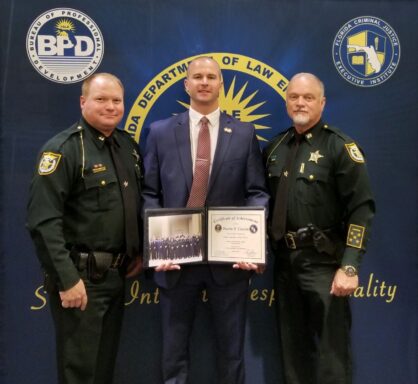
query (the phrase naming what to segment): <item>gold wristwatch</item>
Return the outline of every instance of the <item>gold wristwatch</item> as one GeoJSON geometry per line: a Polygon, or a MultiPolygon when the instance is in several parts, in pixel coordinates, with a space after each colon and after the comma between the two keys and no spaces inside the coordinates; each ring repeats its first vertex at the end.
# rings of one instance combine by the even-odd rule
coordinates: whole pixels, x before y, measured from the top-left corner
{"type": "Polygon", "coordinates": [[[351,277],[358,275],[358,273],[357,269],[353,266],[349,265],[345,265],[340,268],[346,275],[346,276],[351,277]]]}

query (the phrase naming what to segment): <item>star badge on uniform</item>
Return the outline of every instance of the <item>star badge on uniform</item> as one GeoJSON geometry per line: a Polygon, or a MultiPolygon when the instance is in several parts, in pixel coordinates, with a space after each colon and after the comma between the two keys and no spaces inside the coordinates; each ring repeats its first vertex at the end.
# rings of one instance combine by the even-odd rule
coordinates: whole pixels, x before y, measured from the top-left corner
{"type": "Polygon", "coordinates": [[[40,160],[38,170],[38,174],[42,176],[52,174],[57,168],[60,161],[62,155],[60,154],[55,153],[51,152],[43,152],[42,156],[40,160]]]}
{"type": "Polygon", "coordinates": [[[325,157],[321,154],[320,154],[319,150],[318,150],[314,152],[310,152],[310,157],[308,161],[311,161],[316,163],[317,165],[319,159],[325,157]]]}
{"type": "Polygon", "coordinates": [[[350,224],[349,230],[348,231],[347,240],[346,244],[352,247],[361,249],[365,231],[365,227],[353,224],[350,224]]]}
{"type": "Polygon", "coordinates": [[[129,184],[128,181],[124,181],[123,184],[125,188],[127,188],[129,184]]]}

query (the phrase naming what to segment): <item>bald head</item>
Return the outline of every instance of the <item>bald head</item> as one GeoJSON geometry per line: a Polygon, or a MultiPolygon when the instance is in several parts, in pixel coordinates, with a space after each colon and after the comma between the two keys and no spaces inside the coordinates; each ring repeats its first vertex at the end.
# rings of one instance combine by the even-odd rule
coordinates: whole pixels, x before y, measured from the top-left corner
{"type": "Polygon", "coordinates": [[[321,96],[324,96],[325,94],[325,88],[323,83],[318,77],[311,73],[306,73],[302,72],[294,75],[290,80],[289,85],[293,81],[301,78],[309,80],[314,83],[318,86],[320,90],[321,96]]]}
{"type": "Polygon", "coordinates": [[[210,63],[216,67],[217,69],[219,78],[222,79],[222,73],[219,65],[216,60],[208,56],[201,56],[194,58],[189,64],[187,70],[187,77],[189,77],[191,72],[195,67],[200,65],[202,63],[210,63]]]}

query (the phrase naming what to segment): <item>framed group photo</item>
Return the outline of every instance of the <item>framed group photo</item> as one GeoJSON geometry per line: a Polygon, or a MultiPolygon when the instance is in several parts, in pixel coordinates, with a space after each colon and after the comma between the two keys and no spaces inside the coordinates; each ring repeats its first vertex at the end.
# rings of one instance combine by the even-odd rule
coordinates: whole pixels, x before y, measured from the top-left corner
{"type": "Polygon", "coordinates": [[[266,235],[265,212],[264,207],[214,207],[212,208],[187,208],[173,209],[169,208],[151,209],[146,209],[144,220],[145,229],[144,250],[144,266],[152,268],[167,263],[178,264],[205,263],[227,263],[248,262],[256,264],[265,264],[266,235]]]}

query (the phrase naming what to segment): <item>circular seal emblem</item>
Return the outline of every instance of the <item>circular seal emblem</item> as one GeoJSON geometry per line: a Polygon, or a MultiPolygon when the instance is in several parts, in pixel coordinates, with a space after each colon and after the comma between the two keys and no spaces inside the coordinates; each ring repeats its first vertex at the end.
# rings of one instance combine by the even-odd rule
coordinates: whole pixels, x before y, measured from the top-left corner
{"type": "Polygon", "coordinates": [[[399,63],[400,57],[400,45],[398,37],[393,28],[383,20],[373,16],[361,16],[348,21],[337,33],[333,43],[333,57],[334,63],[339,73],[346,81],[357,86],[364,87],[370,87],[380,85],[391,77],[394,73],[399,63]]]}
{"type": "Polygon", "coordinates": [[[69,84],[81,81],[85,78],[94,73],[100,64],[104,53],[104,44],[102,34],[95,22],[87,15],[77,10],[68,8],[56,8],[47,11],[36,18],[28,30],[26,41],[27,54],[31,63],[40,74],[51,81],[64,84],[69,84]]]}
{"type": "Polygon", "coordinates": [[[284,106],[285,92],[289,81],[278,71],[272,67],[256,59],[242,55],[230,53],[216,53],[212,52],[186,58],[171,65],[154,77],[140,92],[130,111],[125,124],[125,128],[137,142],[142,142],[148,133],[148,127],[150,123],[185,111],[189,108],[189,97],[185,91],[183,81],[187,74],[187,67],[190,61],[199,56],[208,56],[216,60],[222,70],[223,84],[219,97],[220,109],[244,122],[249,122],[253,123],[257,132],[257,136],[263,146],[278,133],[272,127],[283,129],[287,117],[284,106]],[[283,103],[283,108],[279,107],[278,99],[283,103]]]}
{"type": "Polygon", "coordinates": [[[250,232],[254,234],[255,233],[259,230],[258,229],[256,225],[252,224],[249,228],[250,232]]]}

